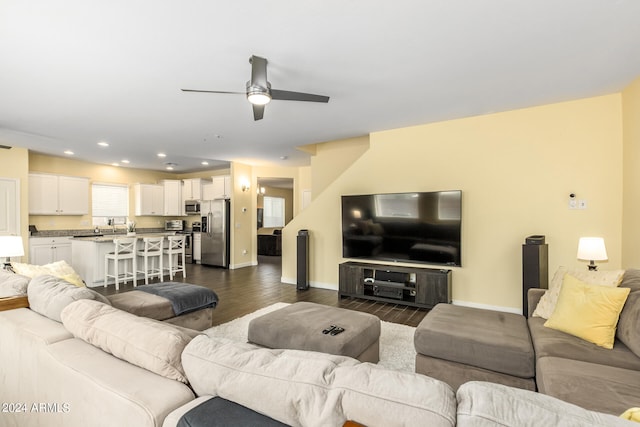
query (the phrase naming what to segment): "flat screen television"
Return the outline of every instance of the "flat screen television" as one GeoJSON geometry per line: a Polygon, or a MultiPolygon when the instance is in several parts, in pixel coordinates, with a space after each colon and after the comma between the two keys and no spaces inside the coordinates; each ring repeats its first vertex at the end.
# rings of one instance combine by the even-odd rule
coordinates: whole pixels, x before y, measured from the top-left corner
{"type": "Polygon", "coordinates": [[[419,192],[359,195],[343,195],[341,199],[343,257],[360,259],[415,263],[423,263],[452,266],[461,266],[461,191],[419,192]]]}

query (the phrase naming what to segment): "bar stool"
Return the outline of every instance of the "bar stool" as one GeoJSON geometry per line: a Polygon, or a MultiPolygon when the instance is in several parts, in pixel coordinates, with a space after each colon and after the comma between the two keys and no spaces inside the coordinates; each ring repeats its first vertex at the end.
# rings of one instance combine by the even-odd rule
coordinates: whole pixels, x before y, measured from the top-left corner
{"type": "Polygon", "coordinates": [[[107,287],[109,277],[114,277],[116,290],[119,290],[119,282],[120,278],[119,271],[119,265],[120,261],[125,261],[124,269],[122,279],[126,284],[130,279],[136,287],[136,238],[118,238],[114,240],[114,252],[112,252],[105,254],[105,262],[104,269],[105,273],[104,280],[104,287],[107,287]],[[127,261],[131,259],[132,268],[131,272],[127,272],[127,261]],[[109,261],[113,260],[113,274],[109,274],[109,261]]]}
{"type": "Polygon", "coordinates": [[[162,281],[163,273],[163,245],[164,237],[146,237],[142,239],[144,244],[143,250],[137,251],[137,255],[144,258],[144,270],[139,270],[138,273],[144,273],[145,277],[145,284],[149,284],[149,277],[157,277],[162,281]],[[158,259],[158,267],[156,267],[155,257],[158,259]],[[149,261],[151,261],[151,266],[149,266],[149,261]]]}
{"type": "Polygon", "coordinates": [[[173,236],[168,236],[168,248],[164,250],[164,254],[168,255],[168,263],[169,265],[167,269],[169,272],[170,280],[173,280],[174,275],[179,272],[182,272],[184,278],[186,277],[185,262],[185,235],[175,235],[173,236]],[[178,255],[176,258],[176,262],[174,266],[174,255],[178,255]],[[181,265],[178,261],[181,254],[181,265]]]}

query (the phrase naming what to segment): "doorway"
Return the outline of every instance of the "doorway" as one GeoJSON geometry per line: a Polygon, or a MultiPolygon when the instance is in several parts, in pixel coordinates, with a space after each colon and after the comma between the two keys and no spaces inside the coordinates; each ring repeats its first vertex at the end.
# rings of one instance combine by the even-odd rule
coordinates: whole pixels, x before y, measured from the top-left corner
{"type": "Polygon", "coordinates": [[[282,230],[293,218],[294,195],[292,178],[258,177],[257,182],[257,240],[258,256],[281,257],[281,234],[282,230]]]}

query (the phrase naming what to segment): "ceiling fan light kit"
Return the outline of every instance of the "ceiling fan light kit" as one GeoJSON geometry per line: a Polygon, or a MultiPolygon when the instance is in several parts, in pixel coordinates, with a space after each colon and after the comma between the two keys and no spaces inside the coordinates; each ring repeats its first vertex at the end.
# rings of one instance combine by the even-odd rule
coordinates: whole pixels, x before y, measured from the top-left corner
{"type": "MultiPolygon", "coordinates": [[[[252,105],[254,116],[254,120],[259,120],[263,118],[264,112],[264,106],[272,100],[284,100],[314,102],[328,103],[330,97],[326,96],[299,92],[271,89],[271,85],[267,80],[267,59],[253,55],[248,59],[252,67],[251,74],[251,79],[246,84],[246,90],[245,94],[248,100],[252,105]]],[[[185,92],[221,93],[226,94],[240,94],[240,92],[217,91],[190,89],[181,89],[185,92]]]]}

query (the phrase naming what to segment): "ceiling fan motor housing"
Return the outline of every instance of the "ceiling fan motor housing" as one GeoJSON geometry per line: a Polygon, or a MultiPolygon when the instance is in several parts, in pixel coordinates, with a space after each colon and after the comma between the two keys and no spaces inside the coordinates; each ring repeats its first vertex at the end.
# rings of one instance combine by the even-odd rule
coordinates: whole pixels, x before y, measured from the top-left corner
{"type": "Polygon", "coordinates": [[[246,82],[246,95],[248,100],[251,104],[258,105],[265,105],[270,102],[272,98],[271,93],[271,86],[269,82],[267,82],[267,88],[258,85],[252,84],[251,80],[246,82]]]}

